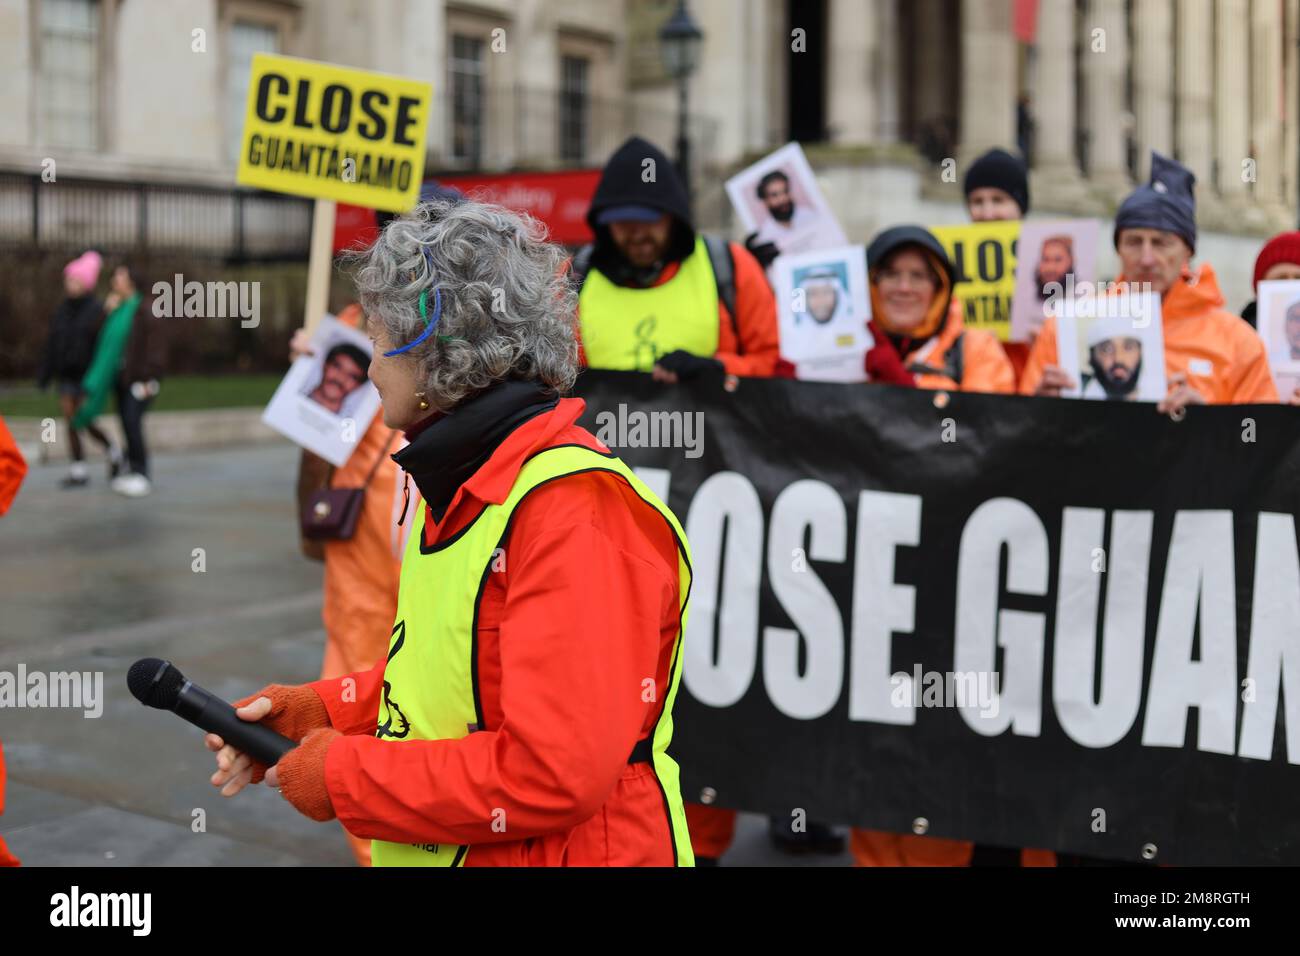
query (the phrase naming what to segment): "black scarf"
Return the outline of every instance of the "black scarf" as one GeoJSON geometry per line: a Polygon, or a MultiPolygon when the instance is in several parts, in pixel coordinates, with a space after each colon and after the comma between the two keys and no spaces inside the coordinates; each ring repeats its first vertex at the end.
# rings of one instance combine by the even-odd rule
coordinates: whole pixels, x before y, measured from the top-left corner
{"type": "Polygon", "coordinates": [[[506,438],[519,426],[533,417],[555,408],[559,399],[553,390],[533,381],[506,381],[494,385],[463,402],[454,410],[414,433],[410,443],[392,457],[412,478],[436,520],[441,521],[456,491],[479,469],[506,438]]]}

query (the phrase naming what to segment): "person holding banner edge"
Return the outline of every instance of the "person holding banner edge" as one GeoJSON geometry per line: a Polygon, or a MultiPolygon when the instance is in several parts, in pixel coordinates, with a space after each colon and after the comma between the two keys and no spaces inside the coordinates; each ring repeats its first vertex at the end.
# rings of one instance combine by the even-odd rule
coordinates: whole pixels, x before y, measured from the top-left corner
{"type": "MultiPolygon", "coordinates": [[[[1166,369],[1170,390],[1156,409],[1180,419],[1189,404],[1277,403],[1278,398],[1262,341],[1248,324],[1223,308],[1225,302],[1210,264],[1190,265],[1196,246],[1194,173],[1175,161],[1153,151],[1150,180],[1127,197],[1116,214],[1114,243],[1123,267],[1117,283],[1122,289],[1130,283],[1144,284],[1160,295],[1166,369]]],[[[1025,395],[1057,396],[1075,384],[1058,364],[1055,320],[1048,316],[1031,351],[1019,389],[1025,395]]]]}
{"type": "Polygon", "coordinates": [[[668,755],[690,578],[689,552],[677,520],[623,463],[575,423],[585,404],[558,396],[572,385],[577,370],[571,294],[558,249],[546,243],[539,225],[497,206],[430,203],[389,225],[362,259],[358,282],[375,351],[369,374],[382,395],[385,423],[404,430],[411,443],[395,457],[424,494],[404,561],[388,659],[372,670],[296,687],[270,685],[241,704],[239,713],[303,742],[268,770],[209,735],[219,768],[210,781],[229,797],[262,776],[303,814],[318,821],[337,817],[357,836],[371,838],[374,865],[692,865],[675,764],[668,755]],[[493,309],[494,288],[505,291],[505,310],[493,309]]]}

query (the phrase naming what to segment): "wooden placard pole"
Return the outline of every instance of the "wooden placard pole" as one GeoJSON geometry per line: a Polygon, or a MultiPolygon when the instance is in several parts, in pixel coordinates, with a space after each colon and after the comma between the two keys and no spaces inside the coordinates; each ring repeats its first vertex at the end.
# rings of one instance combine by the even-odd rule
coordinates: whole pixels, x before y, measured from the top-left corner
{"type": "Polygon", "coordinates": [[[330,283],[333,266],[333,245],[336,209],[335,200],[316,198],[314,208],[303,327],[310,337],[328,309],[330,283]]]}

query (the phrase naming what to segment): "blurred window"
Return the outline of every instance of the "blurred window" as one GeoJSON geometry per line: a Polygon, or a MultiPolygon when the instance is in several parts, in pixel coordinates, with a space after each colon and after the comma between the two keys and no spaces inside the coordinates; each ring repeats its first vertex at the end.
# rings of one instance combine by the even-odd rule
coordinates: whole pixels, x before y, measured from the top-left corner
{"type": "Polygon", "coordinates": [[[227,158],[233,162],[238,163],[246,111],[252,60],[256,53],[279,53],[279,34],[275,27],[260,23],[236,20],[230,26],[226,75],[226,104],[228,121],[227,134],[227,158]]]}
{"type": "Polygon", "coordinates": [[[583,163],[587,154],[589,111],[589,60],[583,57],[563,56],[561,63],[561,85],[559,109],[561,158],[567,162],[583,163]]]}
{"type": "Polygon", "coordinates": [[[481,39],[454,33],[449,62],[452,105],[451,155],[454,160],[476,167],[482,165],[484,117],[485,45],[481,39]]]}
{"type": "Polygon", "coordinates": [[[98,147],[99,89],[99,40],[100,8],[97,0],[42,0],[39,6],[40,26],[40,86],[41,134],[44,144],[92,150],[98,147]]]}

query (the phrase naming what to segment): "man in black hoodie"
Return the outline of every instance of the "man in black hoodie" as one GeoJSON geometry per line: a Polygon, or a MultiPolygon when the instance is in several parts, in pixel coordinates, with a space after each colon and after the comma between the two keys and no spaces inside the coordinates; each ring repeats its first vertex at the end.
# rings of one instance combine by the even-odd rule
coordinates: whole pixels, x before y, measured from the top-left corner
{"type": "Polygon", "coordinates": [[[574,279],[580,287],[579,311],[584,360],[589,367],[650,371],[661,381],[674,382],[714,370],[741,376],[771,376],[779,353],[775,301],[761,266],[742,245],[698,236],[693,226],[686,191],[672,163],[657,147],[635,136],[617,150],[606,165],[587,216],[596,241],[576,254],[572,266],[574,279]]]}

